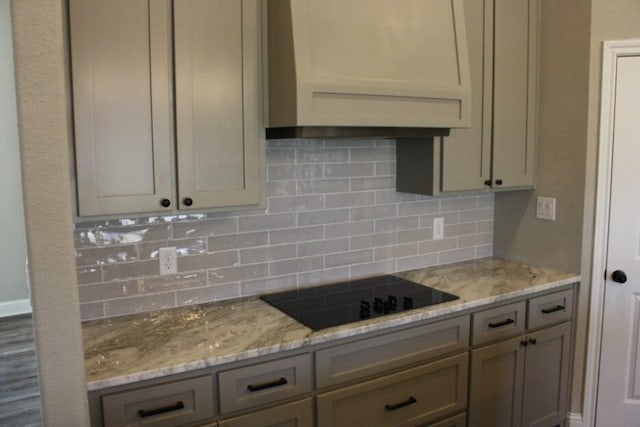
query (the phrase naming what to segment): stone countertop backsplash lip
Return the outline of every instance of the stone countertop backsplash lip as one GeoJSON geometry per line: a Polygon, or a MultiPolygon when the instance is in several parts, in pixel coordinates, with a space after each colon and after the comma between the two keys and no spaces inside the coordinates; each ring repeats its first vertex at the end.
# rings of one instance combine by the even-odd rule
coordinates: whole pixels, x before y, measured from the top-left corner
{"type": "Polygon", "coordinates": [[[554,289],[580,281],[579,275],[492,258],[479,259],[397,273],[400,277],[460,296],[458,300],[436,305],[316,331],[310,329],[256,297],[250,297],[84,322],[83,329],[87,390],[92,391],[229,363],[289,350],[301,349],[316,344],[377,331],[452,314],[514,298],[554,289]]]}

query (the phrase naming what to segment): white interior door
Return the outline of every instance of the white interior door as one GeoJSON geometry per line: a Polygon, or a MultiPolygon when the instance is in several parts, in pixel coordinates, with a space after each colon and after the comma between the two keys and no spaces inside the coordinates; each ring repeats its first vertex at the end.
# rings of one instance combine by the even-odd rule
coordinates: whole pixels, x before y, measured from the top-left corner
{"type": "Polygon", "coordinates": [[[640,228],[640,56],[620,56],[617,61],[615,100],[615,122],[613,132],[613,162],[611,180],[611,199],[609,217],[609,233],[607,258],[602,337],[596,415],[596,426],[640,426],[640,228]],[[623,283],[623,273],[628,279],[623,283]]]}

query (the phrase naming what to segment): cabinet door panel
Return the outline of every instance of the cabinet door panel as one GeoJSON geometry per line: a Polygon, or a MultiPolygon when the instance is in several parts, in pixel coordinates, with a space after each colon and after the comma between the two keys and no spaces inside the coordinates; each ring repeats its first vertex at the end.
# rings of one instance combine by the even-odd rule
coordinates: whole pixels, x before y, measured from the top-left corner
{"type": "Polygon", "coordinates": [[[469,426],[474,427],[510,427],[520,425],[522,400],[522,386],[525,358],[524,347],[520,346],[523,339],[519,337],[474,350],[472,351],[469,411],[469,426]]]}
{"type": "Polygon", "coordinates": [[[524,387],[523,426],[545,426],[561,424],[566,416],[567,392],[571,328],[569,322],[549,328],[528,335],[530,345],[527,346],[524,380],[524,387]]]}
{"type": "Polygon", "coordinates": [[[70,24],[78,201],[80,215],[98,215],[161,210],[160,199],[172,199],[171,180],[170,64],[170,39],[168,21],[169,1],[150,3],[144,0],[124,1],[71,0],[70,5],[70,24]]]}
{"type": "Polygon", "coordinates": [[[538,0],[495,0],[494,45],[494,63],[493,157],[492,176],[494,180],[502,180],[504,187],[524,187],[533,185],[534,145],[534,131],[536,111],[536,89],[538,0]]]}
{"type": "Polygon", "coordinates": [[[174,3],[176,97],[176,123],[179,191],[182,208],[188,207],[195,208],[258,204],[260,192],[260,150],[264,149],[260,131],[260,55],[260,3],[255,0],[189,0],[174,3]],[[192,199],[193,205],[183,203],[186,198],[192,199]]]}
{"type": "Polygon", "coordinates": [[[491,153],[491,114],[493,77],[492,70],[493,63],[491,59],[493,54],[492,34],[488,29],[493,28],[493,0],[465,0],[464,4],[469,54],[471,86],[472,90],[471,128],[451,129],[450,136],[442,138],[442,166],[441,191],[477,190],[486,188],[485,181],[490,179],[491,153]]]}

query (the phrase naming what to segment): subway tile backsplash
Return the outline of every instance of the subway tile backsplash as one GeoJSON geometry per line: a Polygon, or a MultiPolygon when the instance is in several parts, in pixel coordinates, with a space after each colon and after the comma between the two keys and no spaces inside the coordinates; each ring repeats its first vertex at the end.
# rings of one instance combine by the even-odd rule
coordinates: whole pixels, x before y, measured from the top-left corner
{"type": "Polygon", "coordinates": [[[75,224],[76,263],[83,320],[114,316],[321,284],[347,279],[406,270],[490,256],[492,252],[494,196],[490,193],[464,193],[429,197],[395,192],[395,150],[393,141],[379,140],[292,140],[267,142],[267,209],[219,213],[191,213],[182,215],[129,217],[113,220],[79,222],[75,224]],[[178,253],[178,275],[158,276],[158,248],[175,245],[178,253]],[[432,240],[432,222],[435,217],[444,217],[444,240],[432,240]]]}

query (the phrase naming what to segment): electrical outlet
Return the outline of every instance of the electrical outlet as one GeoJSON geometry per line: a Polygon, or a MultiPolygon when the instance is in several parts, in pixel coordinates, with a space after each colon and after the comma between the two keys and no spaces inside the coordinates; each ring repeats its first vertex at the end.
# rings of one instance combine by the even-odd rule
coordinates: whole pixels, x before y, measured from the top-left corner
{"type": "Polygon", "coordinates": [[[536,212],[536,218],[544,220],[555,221],[556,219],[556,198],[546,197],[537,197],[536,212]]]}
{"type": "Polygon", "coordinates": [[[433,223],[433,240],[439,240],[444,238],[444,218],[442,217],[437,217],[439,218],[434,218],[433,223]]]}
{"type": "Polygon", "coordinates": [[[160,275],[166,275],[177,274],[177,256],[176,247],[165,247],[159,249],[159,269],[160,275]]]}

